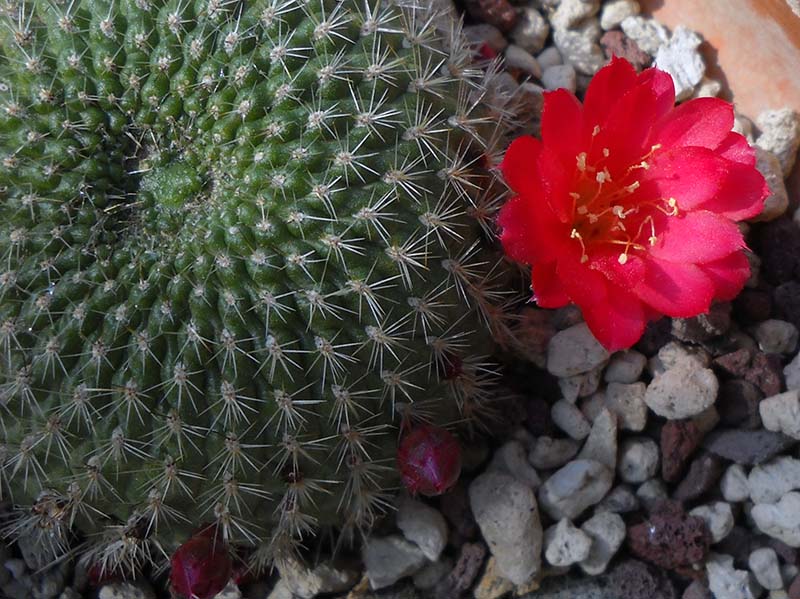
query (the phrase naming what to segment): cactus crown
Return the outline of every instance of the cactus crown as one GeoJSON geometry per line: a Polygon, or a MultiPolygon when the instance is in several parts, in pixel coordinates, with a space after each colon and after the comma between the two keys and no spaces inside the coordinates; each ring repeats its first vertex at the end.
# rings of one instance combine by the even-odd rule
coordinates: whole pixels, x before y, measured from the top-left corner
{"type": "Polygon", "coordinates": [[[364,531],[386,506],[393,481],[397,420],[406,417],[448,424],[486,414],[493,370],[474,350],[480,321],[501,332],[506,325],[492,254],[485,242],[496,203],[486,167],[503,143],[511,113],[509,100],[489,84],[498,71],[478,68],[451,15],[412,3],[378,0],[9,0],[0,9],[0,390],[2,486],[20,510],[9,532],[38,534],[53,554],[63,554],[74,529],[90,534],[92,558],[110,568],[135,567],[158,560],[201,520],[214,520],[226,540],[262,546],[268,556],[292,547],[324,523],[364,531]]]}

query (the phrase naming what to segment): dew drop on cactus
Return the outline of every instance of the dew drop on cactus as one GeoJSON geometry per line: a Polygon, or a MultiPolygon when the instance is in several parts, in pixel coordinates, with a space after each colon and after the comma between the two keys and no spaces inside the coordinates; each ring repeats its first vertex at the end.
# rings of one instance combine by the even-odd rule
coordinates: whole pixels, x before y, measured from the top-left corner
{"type": "Polygon", "coordinates": [[[208,527],[191,537],[174,552],[171,558],[171,567],[170,582],[172,590],[187,599],[209,599],[219,593],[228,583],[233,573],[233,562],[227,546],[222,540],[216,527],[208,527]]]}
{"type": "Polygon", "coordinates": [[[414,425],[402,438],[398,449],[397,460],[403,483],[410,493],[431,496],[441,495],[451,488],[457,481],[461,470],[461,447],[455,436],[445,429],[427,424],[414,425]]]}

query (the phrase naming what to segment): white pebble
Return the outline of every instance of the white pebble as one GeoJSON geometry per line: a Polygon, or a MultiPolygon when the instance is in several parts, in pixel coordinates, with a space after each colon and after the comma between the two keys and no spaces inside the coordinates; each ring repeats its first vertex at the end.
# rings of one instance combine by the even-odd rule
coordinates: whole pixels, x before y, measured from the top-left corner
{"type": "Polygon", "coordinates": [[[747,475],[743,467],[738,464],[732,464],[726,470],[720,480],[720,489],[725,500],[729,502],[742,502],[747,500],[750,495],[750,491],[747,480],[747,475]]]}
{"type": "Polygon", "coordinates": [[[635,41],[640,49],[652,56],[655,55],[659,48],[669,41],[669,33],[665,27],[653,19],[639,16],[629,16],[622,20],[620,25],[625,35],[635,41]]]}
{"type": "Polygon", "coordinates": [[[705,73],[705,63],[699,51],[699,47],[703,39],[696,33],[682,26],[677,26],[669,42],[657,50],[655,57],[655,65],[671,75],[675,86],[676,100],[678,101],[686,99],[691,96],[696,85],[700,83],[705,73]]]}
{"type": "Polygon", "coordinates": [[[748,561],[748,565],[751,571],[760,585],[769,590],[778,590],[783,588],[783,582],[780,570],[778,558],[774,549],[767,547],[754,550],[750,555],[748,561]]]}
{"type": "Polygon", "coordinates": [[[519,10],[519,19],[517,24],[510,34],[512,41],[517,45],[531,53],[537,53],[543,48],[550,31],[550,27],[546,19],[533,7],[527,6],[519,10]]]}
{"type": "Polygon", "coordinates": [[[610,354],[594,337],[585,323],[579,323],[557,333],[552,337],[548,346],[547,363],[547,370],[556,377],[564,377],[584,373],[606,363],[609,358],[610,354]]]}
{"type": "Polygon", "coordinates": [[[537,438],[533,448],[529,455],[529,461],[536,468],[544,470],[561,467],[574,457],[581,445],[575,440],[568,438],[553,438],[546,436],[542,436],[537,438]]]}
{"type": "Polygon", "coordinates": [[[589,435],[591,427],[589,423],[580,410],[574,404],[562,399],[553,404],[551,411],[551,417],[555,425],[575,440],[580,440],[584,439],[589,435]]]}
{"type": "Polygon", "coordinates": [[[416,544],[427,558],[432,561],[436,561],[439,557],[446,544],[448,531],[446,521],[443,515],[437,510],[420,501],[407,497],[402,497],[399,502],[396,520],[397,525],[406,539],[416,544]]]}
{"type": "Polygon", "coordinates": [[[751,499],[757,503],[773,503],[778,501],[783,495],[792,490],[800,488],[800,460],[787,456],[778,456],[763,464],[755,466],[749,473],[747,482],[751,499]]]}
{"type": "Polygon", "coordinates": [[[600,4],[599,0],[562,0],[551,17],[551,22],[556,29],[570,29],[584,20],[597,14],[600,4]]]}
{"type": "Polygon", "coordinates": [[[639,14],[641,9],[637,1],[633,0],[613,0],[605,3],[602,9],[600,20],[601,28],[606,31],[617,28],[625,18],[639,14]]]}
{"type": "Polygon", "coordinates": [[[515,478],[535,490],[540,486],[541,482],[536,470],[531,465],[528,460],[526,450],[523,444],[517,440],[509,440],[495,452],[491,462],[487,468],[487,471],[497,471],[509,473],[515,478]]]}
{"type": "Polygon", "coordinates": [[[563,64],[563,60],[559,51],[555,46],[548,46],[538,54],[537,59],[542,69],[546,69],[551,66],[563,64]]]}
{"type": "Polygon", "coordinates": [[[542,82],[547,90],[555,90],[560,88],[564,88],[573,93],[576,91],[576,76],[575,69],[570,65],[556,65],[545,69],[542,75],[542,82]]]}
{"type": "Polygon", "coordinates": [[[579,74],[594,75],[606,62],[605,55],[598,42],[602,33],[597,18],[589,18],[582,22],[573,29],[556,29],[553,39],[565,62],[571,64],[579,74]]]}
{"type": "Polygon", "coordinates": [[[708,578],[709,587],[715,599],[756,599],[760,594],[758,587],[748,571],[735,569],[733,563],[733,557],[727,555],[711,554],[706,561],[706,570],[708,578]]]}
{"type": "Polygon", "coordinates": [[[620,455],[617,470],[619,476],[624,482],[633,483],[642,483],[655,475],[658,469],[659,461],[659,451],[658,446],[653,440],[646,437],[624,439],[620,449],[620,455]]]}
{"type": "Polygon", "coordinates": [[[538,497],[540,505],[555,521],[564,518],[575,519],[589,507],[598,503],[610,489],[614,480],[613,471],[602,463],[592,460],[573,460],[557,471],[540,486],[538,497]]]}
{"type": "Polygon", "coordinates": [[[508,68],[516,68],[538,79],[542,77],[542,69],[535,57],[527,51],[519,46],[512,44],[505,49],[505,63],[508,68]]]}
{"type": "Polygon", "coordinates": [[[759,323],[755,328],[754,336],[762,351],[766,353],[775,353],[786,354],[793,353],[797,346],[798,340],[798,330],[791,322],[775,319],[769,319],[759,323]]]}
{"type": "Polygon", "coordinates": [[[800,114],[789,108],[785,108],[777,110],[768,110],[760,113],[756,119],[756,123],[761,132],[756,141],[756,145],[775,154],[780,163],[784,177],[789,175],[794,164],[800,142],[800,114]]]}
{"type": "Polygon", "coordinates": [[[644,400],[647,386],[641,382],[631,384],[609,383],[605,391],[605,405],[618,416],[621,428],[638,432],[644,430],[647,420],[647,406],[644,400]]]}
{"type": "Polygon", "coordinates": [[[605,371],[604,377],[606,382],[611,383],[619,383],[628,384],[637,382],[643,371],[647,361],[647,358],[639,352],[634,350],[625,350],[613,354],[605,371]]]}
{"type": "Polygon", "coordinates": [[[764,428],[777,432],[781,432],[795,439],[800,440],[800,390],[794,389],[765,399],[759,403],[759,412],[764,428]]]}
{"type": "Polygon", "coordinates": [[[789,492],[782,497],[777,504],[755,504],[750,512],[753,520],[758,529],[792,547],[800,547],[800,493],[794,492],[789,492]]]}
{"type": "Polygon", "coordinates": [[[648,386],[645,395],[645,402],[650,409],[660,416],[669,419],[681,419],[691,417],[701,413],[713,404],[716,399],[719,387],[719,383],[712,370],[705,368],[700,368],[688,361],[683,361],[661,374],[655,376],[648,386]]]}
{"type": "Polygon", "coordinates": [[[800,353],[798,353],[784,369],[783,372],[786,384],[788,390],[800,390],[800,353]]]}
{"type": "Polygon", "coordinates": [[[544,537],[544,550],[545,559],[553,566],[568,566],[583,561],[589,556],[592,540],[584,531],[574,526],[568,519],[564,518],[546,530],[544,537]]]}
{"type": "Polygon", "coordinates": [[[609,512],[597,513],[581,525],[581,528],[592,540],[589,554],[579,565],[586,574],[593,576],[601,574],[605,571],[608,564],[619,549],[626,536],[626,527],[624,521],[618,514],[609,512]]]}
{"type": "Polygon", "coordinates": [[[617,464],[617,435],[618,429],[616,416],[607,409],[603,409],[593,421],[590,433],[577,459],[596,460],[613,470],[617,464]]]}
{"type": "Polygon", "coordinates": [[[730,533],[734,526],[734,517],[730,505],[726,502],[716,502],[712,504],[697,506],[688,513],[692,516],[697,516],[704,520],[711,535],[712,539],[712,543],[718,543],[730,533]]]}

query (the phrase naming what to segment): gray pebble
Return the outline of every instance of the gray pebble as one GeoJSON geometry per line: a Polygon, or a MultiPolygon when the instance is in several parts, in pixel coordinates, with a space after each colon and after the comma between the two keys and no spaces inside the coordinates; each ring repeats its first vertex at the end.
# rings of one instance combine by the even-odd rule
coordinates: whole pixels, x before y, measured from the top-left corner
{"type": "Polygon", "coordinates": [[[520,15],[518,23],[510,34],[511,40],[517,45],[521,47],[528,52],[535,54],[542,50],[546,41],[550,31],[550,27],[546,19],[533,7],[528,6],[522,8],[519,12],[520,15]]]}
{"type": "Polygon", "coordinates": [[[601,12],[600,21],[601,28],[606,31],[617,28],[625,18],[639,14],[641,10],[637,0],[612,0],[604,4],[601,12]]]}
{"type": "Polygon", "coordinates": [[[514,44],[510,44],[505,51],[505,63],[508,68],[516,68],[538,79],[542,77],[542,70],[538,62],[534,56],[524,49],[514,44]]]}
{"type": "Polygon", "coordinates": [[[800,114],[789,108],[761,112],[756,119],[756,123],[761,132],[756,141],[756,145],[775,154],[780,163],[784,177],[788,176],[794,164],[800,142],[800,114]]]}
{"type": "Polygon", "coordinates": [[[573,93],[576,91],[576,73],[574,68],[570,65],[554,65],[543,71],[542,78],[542,82],[545,88],[549,90],[564,88],[573,93]]]}

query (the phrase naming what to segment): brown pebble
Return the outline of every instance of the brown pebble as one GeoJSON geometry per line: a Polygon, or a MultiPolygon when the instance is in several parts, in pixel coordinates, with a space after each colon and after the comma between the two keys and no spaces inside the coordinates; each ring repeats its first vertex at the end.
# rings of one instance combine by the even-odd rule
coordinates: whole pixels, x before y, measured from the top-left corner
{"type": "Polygon", "coordinates": [[[436,588],[436,597],[459,597],[471,587],[486,558],[487,552],[486,546],[481,543],[465,543],[461,548],[458,559],[452,571],[436,588]]]}
{"type": "Polygon", "coordinates": [[[600,44],[603,48],[607,59],[616,56],[627,59],[638,71],[648,67],[652,62],[652,57],[648,54],[639,48],[638,44],[632,39],[626,36],[623,32],[617,30],[613,30],[605,33],[600,40],[600,44]]]}
{"type": "Polygon", "coordinates": [[[519,19],[519,15],[516,9],[506,0],[467,0],[466,7],[470,15],[477,20],[491,24],[504,33],[509,33],[516,25],[519,19]]]}
{"type": "Polygon", "coordinates": [[[788,599],[800,599],[800,576],[798,574],[792,582],[787,591],[788,599]]]}
{"type": "Polygon", "coordinates": [[[712,361],[712,365],[718,370],[725,374],[735,377],[744,377],[748,371],[752,358],[752,352],[745,348],[720,356],[712,361]]]}
{"type": "Polygon", "coordinates": [[[608,576],[608,586],[615,590],[615,595],[621,599],[676,599],[677,594],[672,583],[663,571],[637,560],[631,559],[626,559],[613,568],[608,576]]]}
{"type": "Polygon", "coordinates": [[[662,478],[668,482],[673,482],[678,479],[687,461],[694,452],[702,439],[703,434],[692,420],[672,420],[666,422],[661,431],[660,440],[662,460],[662,478]]]}
{"type": "Polygon", "coordinates": [[[766,354],[762,352],[758,352],[754,356],[749,369],[745,376],[745,380],[749,381],[759,387],[766,397],[770,397],[781,392],[782,384],[782,360],[780,355],[774,354],[766,354]]]}

